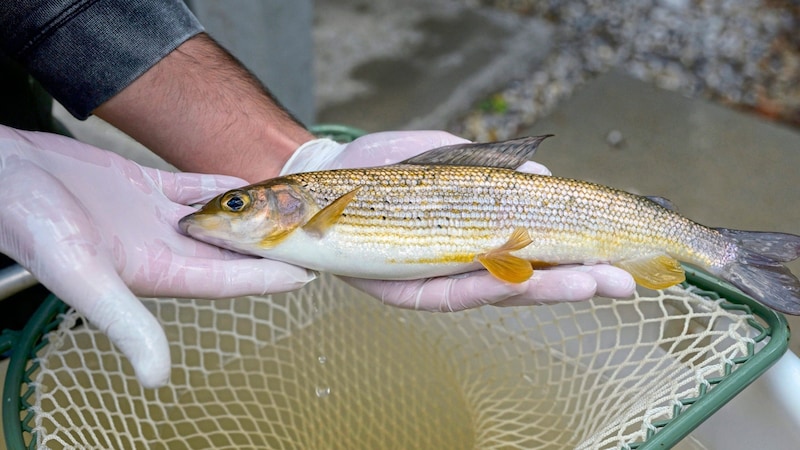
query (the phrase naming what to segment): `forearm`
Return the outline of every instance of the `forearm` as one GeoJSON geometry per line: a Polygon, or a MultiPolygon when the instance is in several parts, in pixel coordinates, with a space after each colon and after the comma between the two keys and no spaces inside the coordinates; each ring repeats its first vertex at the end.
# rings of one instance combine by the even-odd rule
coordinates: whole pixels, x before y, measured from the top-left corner
{"type": "Polygon", "coordinates": [[[275,101],[255,78],[225,51],[203,33],[185,42],[116,95],[98,107],[94,113],[127,133],[177,167],[186,171],[234,175],[253,182],[277,175],[294,150],[313,136],[275,101]]]}

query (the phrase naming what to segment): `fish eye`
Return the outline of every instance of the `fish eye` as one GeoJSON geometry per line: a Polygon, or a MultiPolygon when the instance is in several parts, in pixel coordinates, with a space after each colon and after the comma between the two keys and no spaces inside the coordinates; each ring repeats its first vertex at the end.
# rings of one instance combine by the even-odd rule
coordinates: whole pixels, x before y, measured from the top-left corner
{"type": "Polygon", "coordinates": [[[251,199],[248,193],[241,191],[233,191],[226,194],[221,198],[220,202],[222,209],[231,212],[239,212],[246,208],[250,203],[251,199]]]}

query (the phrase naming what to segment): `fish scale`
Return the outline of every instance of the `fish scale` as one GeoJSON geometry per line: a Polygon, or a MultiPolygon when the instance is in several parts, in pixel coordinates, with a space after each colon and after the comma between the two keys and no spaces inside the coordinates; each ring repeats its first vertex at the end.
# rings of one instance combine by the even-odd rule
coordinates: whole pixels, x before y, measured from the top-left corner
{"type": "Polygon", "coordinates": [[[321,210],[334,199],[359,187],[358,192],[335,226],[335,230],[343,239],[363,245],[395,246],[403,249],[403,254],[414,254],[408,259],[431,259],[446,246],[453,253],[480,253],[502,244],[516,227],[525,227],[534,243],[514,254],[524,258],[555,263],[570,263],[588,260],[609,261],[660,251],[666,246],[670,252],[697,263],[706,263],[718,256],[720,237],[716,231],[697,224],[644,198],[603,186],[564,178],[540,176],[502,169],[448,166],[392,166],[386,168],[338,170],[287,175],[285,180],[305,186],[321,210]],[[688,241],[709,243],[700,249],[681,244],[688,241]],[[515,199],[516,207],[503,199],[515,199]]]}

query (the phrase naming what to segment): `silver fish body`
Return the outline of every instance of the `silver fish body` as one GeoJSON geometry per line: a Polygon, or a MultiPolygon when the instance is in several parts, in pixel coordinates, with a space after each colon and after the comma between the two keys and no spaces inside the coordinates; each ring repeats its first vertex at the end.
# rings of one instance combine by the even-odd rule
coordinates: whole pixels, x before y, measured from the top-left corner
{"type": "MultiPolygon", "coordinates": [[[[646,198],[602,186],[568,179],[527,174],[504,169],[439,166],[403,166],[372,169],[353,169],[288,175],[281,182],[302,187],[320,211],[333,200],[358,188],[357,193],[337,221],[319,242],[318,249],[336,249],[340,274],[365,277],[366,273],[355,273],[341,265],[341,259],[376,255],[382,264],[373,268],[370,278],[391,279],[419,278],[419,273],[404,274],[404,266],[442,266],[437,274],[459,273],[468,265],[479,267],[474,257],[502,246],[517,227],[527,229],[531,244],[511,254],[542,265],[576,263],[613,263],[666,253],[678,259],[711,268],[725,266],[735,255],[735,244],[716,231],[693,222],[646,198]]],[[[296,253],[297,245],[286,246],[282,259],[306,259],[296,253]]],[[[277,248],[249,249],[264,256],[274,255],[277,248]]],[[[335,267],[311,267],[329,272],[335,267]]],[[[316,262],[305,260],[302,264],[314,266],[316,262]]],[[[431,273],[432,267],[425,267],[421,273],[431,273]]]]}

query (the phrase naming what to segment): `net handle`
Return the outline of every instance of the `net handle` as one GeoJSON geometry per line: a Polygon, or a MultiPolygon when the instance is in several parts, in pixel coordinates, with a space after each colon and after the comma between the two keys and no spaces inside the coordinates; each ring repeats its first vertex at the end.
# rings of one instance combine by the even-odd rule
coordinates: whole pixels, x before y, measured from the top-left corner
{"type": "Polygon", "coordinates": [[[34,276],[24,268],[18,264],[14,264],[6,268],[0,269],[0,301],[37,284],[38,282],[34,276]]]}

